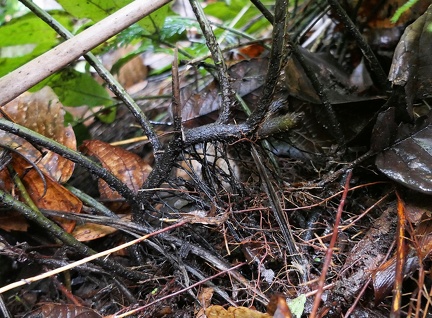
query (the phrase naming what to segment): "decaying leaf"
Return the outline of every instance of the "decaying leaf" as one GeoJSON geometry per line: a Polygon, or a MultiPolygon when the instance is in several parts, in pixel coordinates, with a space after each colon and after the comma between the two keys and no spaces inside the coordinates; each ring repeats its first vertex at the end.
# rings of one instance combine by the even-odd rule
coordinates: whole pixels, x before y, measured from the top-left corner
{"type": "MultiPolygon", "coordinates": [[[[116,147],[98,140],[92,140],[88,141],[84,141],[81,147],[82,151],[88,155],[96,157],[101,162],[102,166],[108,170],[119,179],[133,191],[136,192],[140,189],[152,169],[151,166],[137,155],[130,152],[120,147],[116,147]]],[[[103,199],[115,200],[122,199],[121,195],[117,192],[111,189],[106,182],[100,179],[99,182],[99,188],[100,194],[103,199]]],[[[113,207],[112,209],[117,209],[113,207]]]]}
{"type": "Polygon", "coordinates": [[[195,316],[197,318],[207,318],[205,314],[205,309],[209,307],[211,303],[211,299],[212,299],[214,293],[214,289],[210,287],[206,287],[202,289],[197,297],[200,303],[200,307],[195,316]]]}
{"type": "MultiPolygon", "coordinates": [[[[25,93],[4,106],[2,110],[15,122],[62,144],[71,149],[76,150],[76,141],[72,126],[64,127],[64,113],[63,106],[51,88],[46,87],[35,93],[25,93]]],[[[51,151],[45,150],[43,154],[29,143],[23,139],[12,134],[0,130],[0,136],[1,144],[8,146],[17,150],[30,161],[35,162],[42,171],[53,179],[61,183],[65,182],[71,177],[74,167],[74,163],[63,157],[51,151]]]]}
{"type": "Polygon", "coordinates": [[[97,224],[85,224],[83,225],[77,225],[72,233],[72,234],[78,241],[82,241],[82,242],[94,240],[100,238],[117,231],[115,228],[108,226],[97,224]]]}
{"type": "MultiPolygon", "coordinates": [[[[113,233],[117,231],[118,229],[114,227],[100,224],[90,223],[81,224],[76,226],[71,234],[79,241],[86,242],[84,241],[89,241],[101,238],[113,233]]],[[[120,216],[120,220],[130,222],[131,220],[131,214],[127,215],[120,216]]]]}
{"type": "Polygon", "coordinates": [[[25,318],[49,318],[53,317],[60,318],[70,318],[74,317],[79,318],[100,318],[103,317],[90,308],[68,304],[62,304],[48,303],[43,305],[38,309],[26,315],[25,318]]]}
{"type": "Polygon", "coordinates": [[[347,259],[341,272],[341,278],[336,284],[335,293],[339,295],[348,302],[354,299],[360,290],[368,280],[372,272],[375,271],[384,260],[393,240],[395,239],[396,223],[396,219],[395,206],[386,209],[379,218],[375,221],[362,240],[357,243],[348,255],[347,259]]]}
{"type": "MultiPolygon", "coordinates": [[[[359,94],[370,87],[364,81],[360,83],[358,77],[354,77],[346,73],[342,66],[338,64],[336,60],[329,54],[324,54],[312,53],[304,49],[299,49],[306,62],[315,74],[325,90],[327,97],[332,104],[339,104],[343,103],[354,102],[371,99],[370,97],[359,94]],[[351,79],[355,79],[355,86],[351,79]],[[362,86],[362,91],[360,89],[362,86]]],[[[301,100],[316,104],[322,104],[321,100],[303,68],[297,59],[293,57],[289,59],[285,69],[285,75],[286,87],[291,95],[301,100]]]]}
{"type": "Polygon", "coordinates": [[[28,227],[29,226],[24,217],[20,214],[14,211],[4,211],[6,212],[2,212],[2,214],[0,217],[0,228],[6,231],[23,231],[23,232],[27,231],[28,227]]]}
{"type": "MultiPolygon", "coordinates": [[[[68,190],[57,182],[53,180],[48,176],[45,177],[46,189],[42,179],[35,169],[31,169],[22,176],[22,180],[32,200],[39,209],[53,210],[67,213],[72,212],[78,213],[81,212],[82,206],[82,202],[68,190]]],[[[59,222],[66,232],[71,233],[75,225],[76,221],[65,219],[53,218],[59,222]]]]}
{"type": "Polygon", "coordinates": [[[223,306],[213,305],[206,309],[206,314],[207,318],[271,318],[272,316],[266,313],[262,313],[255,310],[244,307],[229,307],[227,311],[223,306]]]}
{"type": "MultiPolygon", "coordinates": [[[[293,316],[291,311],[286,301],[286,297],[282,295],[275,295],[271,297],[269,305],[267,307],[268,312],[273,315],[273,318],[292,318],[293,316]]],[[[298,317],[302,316],[300,314],[298,317]]]]}
{"type": "MultiPolygon", "coordinates": [[[[377,270],[372,271],[372,283],[374,291],[374,301],[376,305],[380,303],[384,298],[390,295],[392,290],[394,287],[395,280],[396,262],[396,257],[394,256],[376,269],[377,270]]],[[[417,256],[410,254],[405,261],[404,271],[403,275],[407,275],[411,274],[418,269],[418,265],[419,265],[417,256]]]]}
{"type": "Polygon", "coordinates": [[[427,118],[421,120],[415,125],[403,124],[398,127],[396,138],[397,141],[389,148],[379,154],[376,159],[376,164],[379,170],[388,177],[412,189],[428,194],[432,194],[432,111],[427,118]]]}
{"type": "Polygon", "coordinates": [[[432,64],[432,55],[430,52],[432,45],[432,34],[430,27],[432,20],[432,4],[426,12],[413,23],[407,27],[395,50],[389,76],[389,80],[395,85],[404,86],[407,97],[408,106],[412,106],[414,100],[432,96],[432,64]]]}

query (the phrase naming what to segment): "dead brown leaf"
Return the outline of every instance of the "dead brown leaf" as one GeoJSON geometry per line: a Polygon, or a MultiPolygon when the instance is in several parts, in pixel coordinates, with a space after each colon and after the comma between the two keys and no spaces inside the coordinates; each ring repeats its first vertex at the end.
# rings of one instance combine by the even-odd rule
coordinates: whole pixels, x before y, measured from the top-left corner
{"type": "Polygon", "coordinates": [[[229,307],[227,311],[223,306],[213,305],[206,309],[207,318],[271,318],[272,316],[266,313],[262,313],[255,310],[244,307],[229,307]]]}
{"type": "MultiPolygon", "coordinates": [[[[151,166],[137,155],[130,152],[120,147],[116,147],[104,142],[96,140],[91,140],[89,141],[84,141],[81,147],[82,151],[88,155],[96,157],[101,162],[102,166],[108,170],[119,179],[133,191],[136,192],[140,189],[152,169],[151,166]]],[[[111,189],[106,182],[100,179],[99,182],[99,190],[102,199],[115,200],[122,199],[121,195],[117,192],[111,189]]],[[[115,210],[122,208],[121,204],[116,207],[110,207],[115,210]]]]}
{"type": "MultiPolygon", "coordinates": [[[[2,111],[4,112],[15,122],[64,145],[71,149],[76,150],[76,141],[72,126],[64,127],[64,113],[63,106],[51,88],[46,87],[35,93],[24,93],[9,103],[2,107],[2,111]]],[[[71,177],[74,167],[74,163],[63,157],[55,153],[45,149],[43,154],[28,142],[17,136],[0,130],[0,138],[3,144],[15,149],[18,151],[30,161],[35,162],[42,171],[53,179],[61,183],[66,182],[71,177]]]]}

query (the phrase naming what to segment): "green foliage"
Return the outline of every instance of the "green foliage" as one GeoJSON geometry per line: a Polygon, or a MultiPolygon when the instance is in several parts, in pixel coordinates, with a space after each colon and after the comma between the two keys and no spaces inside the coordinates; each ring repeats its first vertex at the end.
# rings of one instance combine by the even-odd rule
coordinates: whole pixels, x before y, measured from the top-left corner
{"type": "Polygon", "coordinates": [[[237,18],[238,20],[234,27],[239,28],[243,27],[252,21],[256,17],[261,14],[256,8],[255,6],[252,6],[249,0],[236,0],[229,3],[220,2],[216,2],[212,3],[205,7],[204,12],[208,15],[215,17],[221,20],[225,24],[229,24],[233,20],[237,18]],[[243,13],[243,8],[247,8],[246,12],[243,13]],[[239,13],[242,13],[240,16],[239,13]]]}
{"type": "Polygon", "coordinates": [[[398,8],[397,10],[391,19],[392,24],[393,23],[396,23],[399,19],[403,13],[410,9],[410,8],[418,2],[418,0],[408,0],[405,4],[398,8]]]}
{"type": "Polygon", "coordinates": [[[75,17],[81,19],[90,19],[94,22],[99,21],[113,13],[119,9],[133,1],[131,0],[118,0],[114,1],[100,0],[76,0],[72,1],[68,0],[58,0],[57,2],[70,14],[75,17]]]}
{"type": "Polygon", "coordinates": [[[159,31],[163,26],[168,15],[172,14],[170,7],[165,5],[166,6],[164,6],[148,16],[138,22],[139,25],[150,35],[159,31]]]}
{"type": "Polygon", "coordinates": [[[18,0],[0,0],[0,25],[5,24],[6,20],[13,16],[16,12],[18,12],[20,8],[20,4],[18,0]]]}
{"type": "Polygon", "coordinates": [[[288,305],[292,313],[295,317],[300,318],[304,312],[306,300],[306,296],[303,294],[301,294],[301,295],[294,299],[288,302],[288,305]]]}
{"type": "Polygon", "coordinates": [[[191,19],[178,16],[170,16],[166,18],[165,23],[162,28],[160,34],[162,40],[168,40],[185,39],[187,30],[194,28],[199,28],[199,25],[197,21],[191,19]]]}
{"type": "MultiPolygon", "coordinates": [[[[14,19],[0,27],[0,77],[6,74],[47,51],[60,42],[56,32],[52,29],[44,22],[29,12],[28,14],[14,19]]],[[[63,12],[52,13],[52,16],[69,29],[73,29],[69,15],[63,12]]]]}
{"type": "Polygon", "coordinates": [[[71,68],[67,68],[53,75],[32,89],[40,89],[40,86],[45,86],[47,85],[51,87],[65,106],[79,106],[86,105],[90,107],[105,105],[109,105],[113,102],[105,89],[88,74],[79,72],[71,68]]]}

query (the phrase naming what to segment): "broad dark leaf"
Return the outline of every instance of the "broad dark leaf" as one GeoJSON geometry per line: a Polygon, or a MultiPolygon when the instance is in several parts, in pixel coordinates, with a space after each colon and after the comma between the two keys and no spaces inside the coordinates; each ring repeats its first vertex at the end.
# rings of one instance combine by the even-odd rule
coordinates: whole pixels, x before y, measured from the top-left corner
{"type": "MultiPolygon", "coordinates": [[[[301,48],[300,50],[303,57],[323,87],[329,101],[333,104],[341,104],[369,100],[373,98],[364,94],[370,87],[372,83],[366,69],[362,69],[361,63],[356,71],[364,74],[348,74],[338,62],[329,54],[317,53],[313,53],[301,48]]],[[[285,69],[285,80],[287,89],[290,95],[302,100],[315,104],[322,104],[321,100],[306,73],[298,60],[294,57],[289,59],[285,69]]]]}
{"type": "Polygon", "coordinates": [[[418,98],[432,97],[432,56],[431,52],[432,42],[432,4],[426,12],[413,23],[407,27],[395,51],[391,68],[389,75],[389,79],[393,84],[405,87],[405,91],[407,95],[407,102],[409,106],[412,106],[413,101],[418,98]]]}
{"type": "Polygon", "coordinates": [[[396,142],[389,148],[379,154],[376,159],[376,164],[379,170],[392,179],[412,189],[428,194],[432,194],[432,111],[428,117],[415,125],[403,124],[399,126],[396,138],[396,142]]]}

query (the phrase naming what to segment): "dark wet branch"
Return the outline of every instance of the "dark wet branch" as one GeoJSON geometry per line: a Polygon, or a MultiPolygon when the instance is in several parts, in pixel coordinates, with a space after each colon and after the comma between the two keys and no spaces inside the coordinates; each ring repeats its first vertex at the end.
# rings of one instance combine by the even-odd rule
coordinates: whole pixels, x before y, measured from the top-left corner
{"type": "Polygon", "coordinates": [[[232,89],[225,61],[222,52],[209,22],[198,0],[190,0],[190,3],[206,40],[206,44],[210,51],[217,70],[219,84],[221,88],[222,102],[222,106],[217,123],[227,123],[230,118],[231,110],[235,107],[237,103],[234,90],[232,89]]]}
{"type": "Polygon", "coordinates": [[[255,6],[263,15],[272,25],[274,22],[274,17],[272,13],[265,7],[261,1],[257,0],[251,0],[251,1],[255,6]]]}
{"type": "Polygon", "coordinates": [[[273,99],[277,82],[283,65],[284,57],[284,51],[288,18],[288,0],[277,0],[275,7],[275,14],[272,39],[272,47],[269,59],[269,64],[265,83],[263,88],[263,92],[256,108],[252,113],[247,122],[247,125],[255,131],[257,130],[259,125],[263,120],[268,111],[273,99]]]}

